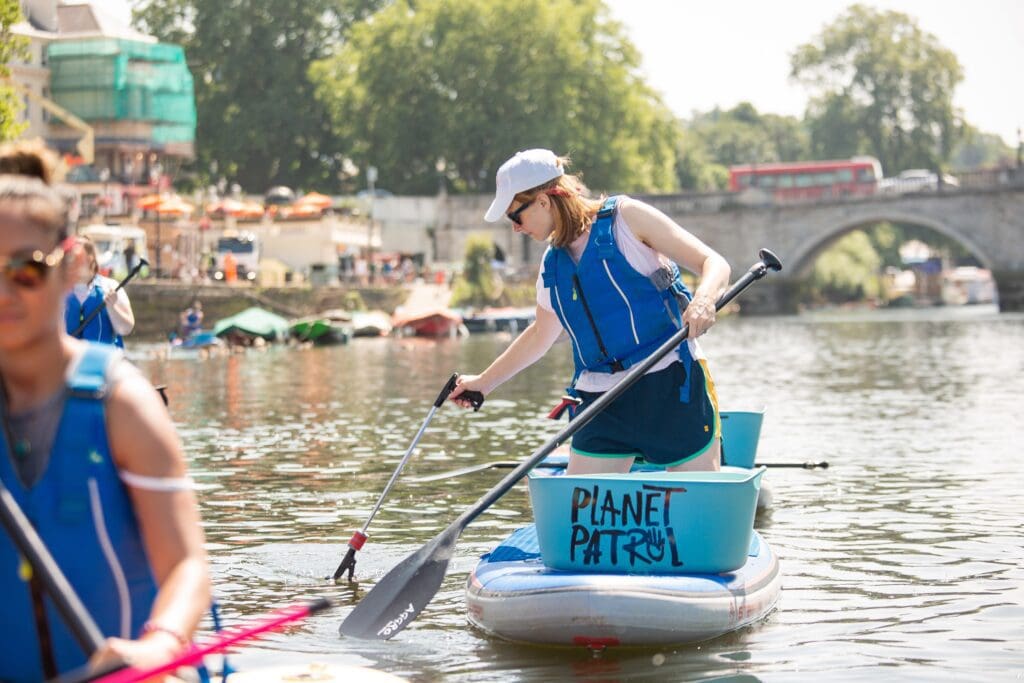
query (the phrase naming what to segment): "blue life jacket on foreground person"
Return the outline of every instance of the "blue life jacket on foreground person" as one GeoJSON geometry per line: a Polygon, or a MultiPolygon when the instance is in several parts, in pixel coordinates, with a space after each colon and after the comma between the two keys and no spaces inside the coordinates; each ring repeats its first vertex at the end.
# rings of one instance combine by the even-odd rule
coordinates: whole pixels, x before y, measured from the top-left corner
{"type": "MultiPolygon", "coordinates": [[[[679,268],[674,264],[648,277],[636,271],[616,245],[613,228],[618,198],[613,196],[605,201],[591,227],[587,245],[577,265],[567,249],[550,247],[544,259],[542,284],[550,290],[552,307],[572,341],[575,366],[574,382],[583,371],[610,373],[622,371],[643,360],[682,327],[680,297],[684,297],[683,309],[692,296],[681,280],[679,268]]],[[[679,348],[680,359],[689,367],[689,351],[685,341],[679,348]]]]}
{"type": "MultiPolygon", "coordinates": [[[[110,345],[89,344],[67,384],[67,397],[48,464],[39,481],[27,489],[21,482],[12,463],[14,452],[5,429],[0,431],[0,477],[32,524],[105,637],[137,638],[148,618],[157,590],[129,495],[112,460],[106,430],[104,400],[108,390],[107,371],[122,353],[110,345]]],[[[43,681],[40,633],[29,578],[31,572],[6,534],[0,534],[0,593],[4,601],[3,617],[0,621],[0,681],[43,681]]],[[[86,664],[87,657],[47,596],[43,595],[45,627],[58,671],[67,671],[86,664]]]]}
{"type": "Polygon", "coordinates": [[[104,293],[101,287],[93,282],[90,286],[89,294],[81,303],[73,293],[68,293],[65,304],[65,323],[68,334],[74,333],[84,320],[98,307],[103,307],[100,311],[76,337],[80,339],[114,345],[120,348],[124,348],[123,338],[115,332],[109,315],[103,303],[104,299],[104,293]]]}

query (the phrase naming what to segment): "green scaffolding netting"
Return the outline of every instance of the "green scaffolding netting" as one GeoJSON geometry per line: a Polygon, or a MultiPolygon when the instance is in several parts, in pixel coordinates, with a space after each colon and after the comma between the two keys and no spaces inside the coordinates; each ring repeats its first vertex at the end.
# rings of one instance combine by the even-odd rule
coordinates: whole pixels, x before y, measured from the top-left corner
{"type": "Polygon", "coordinates": [[[140,42],[121,39],[95,39],[76,41],[60,41],[49,44],[48,55],[51,71],[50,89],[54,100],[85,120],[134,120],[153,123],[153,135],[156,142],[188,142],[194,140],[196,120],[193,78],[187,66],[183,49],[176,45],[140,42]]]}

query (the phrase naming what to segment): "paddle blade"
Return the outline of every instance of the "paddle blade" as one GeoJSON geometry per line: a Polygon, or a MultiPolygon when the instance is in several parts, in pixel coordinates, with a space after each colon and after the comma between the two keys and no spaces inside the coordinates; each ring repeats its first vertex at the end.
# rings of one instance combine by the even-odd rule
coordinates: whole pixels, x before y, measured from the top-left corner
{"type": "Polygon", "coordinates": [[[341,635],[364,639],[388,640],[402,630],[417,617],[437,592],[445,576],[446,570],[453,553],[459,530],[458,526],[451,526],[438,536],[402,561],[378,582],[374,587],[356,606],[338,628],[341,635]]]}

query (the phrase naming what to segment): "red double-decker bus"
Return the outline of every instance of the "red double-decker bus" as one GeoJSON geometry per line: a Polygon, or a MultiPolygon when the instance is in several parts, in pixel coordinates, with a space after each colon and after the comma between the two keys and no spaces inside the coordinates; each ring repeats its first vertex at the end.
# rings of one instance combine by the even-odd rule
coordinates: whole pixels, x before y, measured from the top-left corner
{"type": "Polygon", "coordinates": [[[879,181],[882,177],[881,165],[877,159],[867,156],[860,156],[847,160],[836,160],[797,162],[780,162],[734,166],[730,167],[730,190],[737,192],[750,188],[758,188],[773,194],[777,200],[811,200],[870,195],[875,193],[879,181]]]}

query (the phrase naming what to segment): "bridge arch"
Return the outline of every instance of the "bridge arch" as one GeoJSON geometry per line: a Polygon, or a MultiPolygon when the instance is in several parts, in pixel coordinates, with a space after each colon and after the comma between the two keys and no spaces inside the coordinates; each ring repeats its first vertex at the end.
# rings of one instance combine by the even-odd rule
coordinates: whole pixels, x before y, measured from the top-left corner
{"type": "Polygon", "coordinates": [[[811,239],[807,240],[796,247],[790,257],[790,273],[797,278],[806,277],[817,258],[841,237],[858,229],[863,229],[883,222],[919,226],[940,234],[958,243],[968,250],[986,269],[992,270],[994,261],[983,249],[960,230],[951,226],[946,222],[921,212],[908,212],[887,210],[880,206],[877,210],[863,212],[834,221],[811,239]]]}

